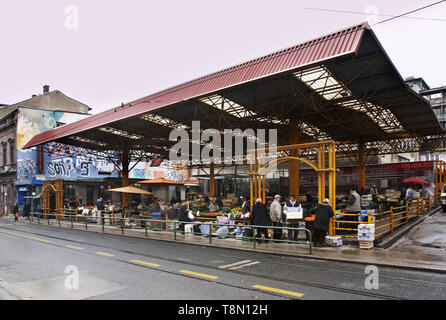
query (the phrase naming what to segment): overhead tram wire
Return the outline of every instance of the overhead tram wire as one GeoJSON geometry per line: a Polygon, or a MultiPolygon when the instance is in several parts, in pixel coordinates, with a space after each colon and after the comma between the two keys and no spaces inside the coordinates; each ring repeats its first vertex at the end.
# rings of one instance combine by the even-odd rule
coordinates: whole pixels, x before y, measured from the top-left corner
{"type": "Polygon", "coordinates": [[[380,24],[393,20],[397,18],[400,18],[404,16],[415,12],[420,11],[427,8],[440,4],[446,2],[446,0],[442,0],[436,2],[414,10],[392,17],[388,19],[383,20],[372,25],[372,26],[380,24]]]}
{"type": "MultiPolygon", "coordinates": [[[[372,13],[361,12],[359,11],[337,10],[335,9],[315,8],[307,7],[303,7],[303,9],[307,10],[320,11],[338,13],[359,14],[364,15],[368,15],[372,13]]],[[[422,20],[433,21],[446,22],[446,19],[433,18],[419,17],[408,17],[399,15],[399,16],[392,15],[386,14],[374,14],[375,16],[388,17],[395,18],[399,17],[400,18],[411,19],[422,20]]]]}

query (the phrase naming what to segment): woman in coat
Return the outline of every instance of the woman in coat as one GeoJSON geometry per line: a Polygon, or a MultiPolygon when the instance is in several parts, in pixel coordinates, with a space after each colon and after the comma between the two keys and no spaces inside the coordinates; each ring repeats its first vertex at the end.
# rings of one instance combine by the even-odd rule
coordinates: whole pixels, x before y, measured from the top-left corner
{"type": "Polygon", "coordinates": [[[329,200],[325,199],[322,203],[319,204],[315,210],[315,220],[313,226],[313,240],[315,247],[318,242],[322,248],[325,243],[325,238],[326,234],[329,229],[330,220],[334,215],[333,209],[329,204],[329,200]]]}
{"type": "MultiPolygon", "coordinates": [[[[266,205],[262,203],[262,198],[261,200],[260,198],[256,200],[256,204],[254,206],[252,210],[252,224],[258,226],[270,226],[271,222],[266,205]]],[[[264,234],[264,238],[268,238],[268,229],[266,228],[257,228],[256,238],[260,239],[264,234]]],[[[260,243],[260,240],[256,240],[259,241],[260,243]]]]}

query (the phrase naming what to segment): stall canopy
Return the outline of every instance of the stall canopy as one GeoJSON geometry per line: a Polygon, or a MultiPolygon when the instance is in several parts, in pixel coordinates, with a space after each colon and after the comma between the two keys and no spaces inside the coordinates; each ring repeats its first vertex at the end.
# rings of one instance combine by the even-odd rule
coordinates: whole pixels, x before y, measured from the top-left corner
{"type": "Polygon", "coordinates": [[[122,187],[118,188],[108,189],[109,192],[117,192],[124,193],[137,194],[141,194],[150,195],[153,193],[142,189],[141,189],[131,186],[125,186],[127,187],[122,187]]]}
{"type": "Polygon", "coordinates": [[[25,148],[41,145],[51,141],[92,150],[135,150],[156,156],[168,157],[169,149],[173,142],[167,140],[172,129],[182,128],[191,132],[191,120],[201,120],[201,130],[209,128],[221,130],[235,128],[243,129],[277,128],[280,144],[288,144],[291,130],[298,130],[301,143],[328,140],[338,141],[337,156],[348,156],[357,153],[359,143],[364,144],[369,154],[383,154],[432,150],[438,147],[445,133],[428,102],[407,86],[367,23],[363,23],[276,52],[170,88],[67,125],[62,126],[35,136],[26,144],[25,148]],[[290,130],[290,120],[297,124],[290,130]]]}

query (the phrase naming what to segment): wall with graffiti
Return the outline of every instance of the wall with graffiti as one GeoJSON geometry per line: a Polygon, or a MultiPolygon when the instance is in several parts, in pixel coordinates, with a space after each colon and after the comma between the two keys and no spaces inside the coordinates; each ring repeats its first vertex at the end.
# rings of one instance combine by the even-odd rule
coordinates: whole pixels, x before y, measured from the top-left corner
{"type": "Polygon", "coordinates": [[[24,150],[23,147],[34,135],[53,129],[59,124],[64,124],[77,121],[89,115],[65,112],[41,110],[33,108],[27,108],[23,107],[19,109],[17,127],[17,180],[25,180],[34,179],[38,173],[37,170],[37,163],[38,153],[36,148],[33,148],[24,150]]]}
{"type": "Polygon", "coordinates": [[[82,152],[86,156],[76,156],[73,151],[72,156],[70,153],[70,149],[58,152],[54,144],[48,143],[45,148],[50,152],[46,152],[44,156],[44,173],[46,179],[59,179],[70,180],[94,178],[119,178],[119,172],[113,163],[105,160],[92,153],[82,152]]]}
{"type": "MultiPolygon", "coordinates": [[[[103,158],[87,152],[80,152],[86,156],[78,156],[79,153],[73,148],[67,147],[59,151],[56,144],[50,143],[46,144],[44,148],[44,170],[41,174],[37,170],[38,153],[37,148],[22,150],[23,146],[35,135],[52,129],[62,123],[67,124],[81,119],[89,115],[64,112],[39,110],[38,109],[20,108],[18,117],[17,140],[17,176],[18,180],[28,180],[35,179],[36,175],[44,175],[46,179],[59,179],[70,180],[94,178],[119,178],[119,171],[112,162],[104,160],[103,158]]],[[[161,167],[150,167],[150,162],[141,162],[135,165],[131,161],[130,166],[129,178],[134,179],[144,179],[165,178],[170,180],[181,181],[183,177],[181,172],[161,167]]]]}

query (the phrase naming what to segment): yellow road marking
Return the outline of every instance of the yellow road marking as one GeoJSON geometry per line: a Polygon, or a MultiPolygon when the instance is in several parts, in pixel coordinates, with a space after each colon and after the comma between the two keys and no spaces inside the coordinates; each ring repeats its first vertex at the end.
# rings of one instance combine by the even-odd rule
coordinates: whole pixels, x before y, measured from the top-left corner
{"type": "Polygon", "coordinates": [[[142,264],[155,267],[159,267],[161,265],[157,264],[148,262],[139,260],[130,260],[130,262],[141,264],[142,264]]]}
{"type": "Polygon", "coordinates": [[[100,255],[110,257],[115,256],[112,254],[107,253],[103,252],[98,252],[100,251],[94,253],[100,255]]]}
{"type": "Polygon", "coordinates": [[[209,275],[186,270],[180,270],[179,272],[183,273],[197,276],[211,279],[216,279],[219,277],[215,276],[209,275]]]}
{"type": "Polygon", "coordinates": [[[302,293],[295,292],[291,291],[274,288],[260,285],[254,285],[253,288],[269,291],[277,293],[279,293],[293,296],[300,297],[304,296],[304,294],[302,293]]]}
{"type": "Polygon", "coordinates": [[[84,250],[84,248],[79,247],[70,245],[66,245],[66,247],[77,250],[84,250]]]}
{"type": "Polygon", "coordinates": [[[38,238],[30,236],[28,236],[12,232],[4,231],[5,230],[0,230],[0,232],[12,235],[18,236],[24,238],[25,238],[42,242],[47,243],[51,242],[48,240],[38,238]]]}

